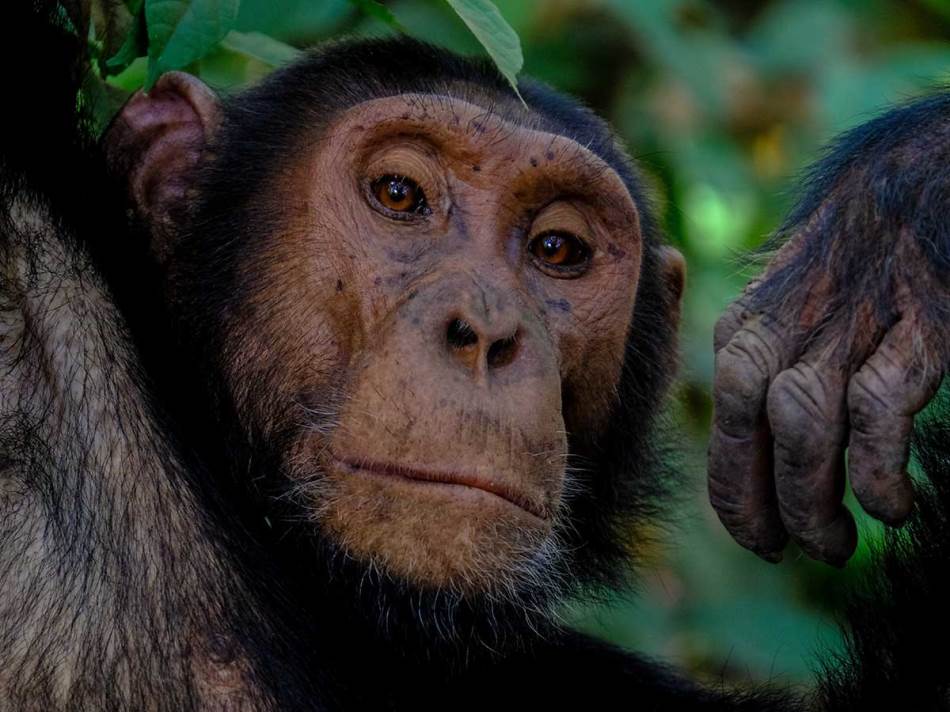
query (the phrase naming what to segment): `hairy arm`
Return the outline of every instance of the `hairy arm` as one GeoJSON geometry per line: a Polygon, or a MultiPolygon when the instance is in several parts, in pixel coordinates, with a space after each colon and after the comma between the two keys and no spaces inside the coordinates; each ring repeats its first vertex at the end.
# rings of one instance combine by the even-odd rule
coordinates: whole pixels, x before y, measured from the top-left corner
{"type": "MultiPolygon", "coordinates": [[[[101,162],[75,113],[78,83],[76,38],[57,24],[59,3],[17,3],[9,8],[8,23],[50,51],[50,65],[59,68],[39,84],[25,73],[12,72],[8,89],[20,107],[0,137],[0,698],[3,709],[172,709],[271,708],[271,697],[254,678],[243,646],[253,626],[236,626],[233,611],[254,609],[190,484],[193,475],[174,448],[154,409],[126,323],[92,258],[89,243],[122,240],[123,206],[102,201],[109,193],[101,162]]],[[[14,48],[0,46],[0,57],[13,60],[14,48]]]]}
{"type": "Polygon", "coordinates": [[[782,246],[765,272],[725,314],[716,329],[715,424],[710,446],[709,481],[711,500],[723,522],[739,543],[766,558],[777,561],[789,535],[813,558],[842,566],[857,544],[854,520],[842,504],[846,460],[850,483],[862,508],[891,525],[904,521],[912,509],[913,491],[906,470],[913,417],[933,397],[947,368],[950,337],[950,95],[943,94],[897,109],[841,137],[812,172],[803,200],[776,235],[782,246]]]}
{"type": "MultiPolygon", "coordinates": [[[[216,548],[203,531],[206,521],[189,489],[185,469],[159,429],[138,372],[137,361],[122,319],[85,252],[44,200],[25,192],[0,208],[0,486],[0,697],[19,709],[104,708],[112,702],[128,708],[186,709],[236,696],[245,702],[252,698],[239,675],[224,689],[208,683],[216,674],[204,651],[227,629],[221,603],[226,578],[216,548]]],[[[236,585],[229,594],[238,599],[244,594],[236,585]]]]}

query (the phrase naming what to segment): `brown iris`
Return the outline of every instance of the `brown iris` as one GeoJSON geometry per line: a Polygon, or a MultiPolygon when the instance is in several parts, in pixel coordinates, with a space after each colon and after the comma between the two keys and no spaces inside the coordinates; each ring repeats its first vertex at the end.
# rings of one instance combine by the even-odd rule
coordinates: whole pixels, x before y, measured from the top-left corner
{"type": "Polygon", "coordinates": [[[373,195],[380,205],[390,211],[397,213],[424,214],[428,213],[428,207],[424,193],[417,183],[408,177],[396,175],[384,175],[373,182],[371,187],[373,195]]]}
{"type": "Polygon", "coordinates": [[[534,238],[529,245],[529,249],[534,256],[545,264],[556,268],[575,269],[586,264],[590,257],[590,249],[581,239],[569,233],[553,231],[544,233],[534,238]]]}

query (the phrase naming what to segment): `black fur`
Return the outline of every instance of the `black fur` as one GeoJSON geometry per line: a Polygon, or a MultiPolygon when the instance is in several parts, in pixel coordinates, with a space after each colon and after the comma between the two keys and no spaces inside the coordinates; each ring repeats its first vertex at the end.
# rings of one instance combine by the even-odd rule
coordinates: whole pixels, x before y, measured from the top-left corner
{"type": "MultiPolygon", "coordinates": [[[[17,516],[33,505],[56,543],[37,564],[59,574],[36,582],[35,596],[0,600],[0,709],[196,709],[205,701],[186,664],[196,645],[226,664],[234,653],[246,657],[252,709],[604,708],[704,710],[890,709],[945,709],[949,675],[927,645],[946,638],[950,532],[944,507],[950,501],[949,418],[940,416],[918,450],[933,485],[904,533],[895,534],[881,559],[882,580],[851,611],[852,654],[827,676],[814,701],[767,690],[736,693],[701,689],[663,667],[565,630],[546,618],[551,596],[593,594],[625,584],[628,548],[620,543],[630,523],[652,515],[667,492],[654,433],[661,397],[674,366],[674,339],[653,252],[661,240],[635,173],[604,122],[572,101],[529,81],[520,86],[531,112],[524,111],[491,67],[407,40],[339,44],[314,53],[228,103],[214,161],[203,174],[176,288],[184,294],[185,314],[167,314],[141,241],[131,240],[122,199],[108,176],[76,105],[82,44],[60,28],[50,3],[15,3],[8,21],[58,60],[60,71],[38,81],[24,73],[14,77],[13,126],[0,134],[0,279],[0,355],[38,353],[5,337],[49,269],[90,297],[104,294],[106,307],[60,315],[48,304],[35,314],[44,325],[66,318],[76,333],[89,335],[95,348],[70,364],[80,374],[105,369],[100,392],[87,395],[127,409],[104,418],[149,465],[124,487],[100,487],[84,422],[58,410],[69,394],[28,392],[0,416],[0,537],[0,588],[24,573],[15,556],[38,535],[17,516]],[[249,477],[268,470],[270,455],[239,437],[217,376],[222,317],[244,285],[236,279],[236,259],[248,260],[276,217],[254,202],[289,151],[340,111],[362,100],[404,92],[460,96],[513,119],[576,138],[618,170],[641,209],[647,250],[617,412],[607,432],[580,434],[571,443],[572,452],[592,470],[587,493],[573,504],[576,552],[560,564],[572,579],[564,589],[523,591],[520,599],[501,604],[437,598],[392,581],[363,581],[365,573],[295,527],[265,524],[280,482],[251,485],[249,477]],[[56,439],[37,440],[42,428],[28,421],[36,407],[60,432],[56,439]],[[61,659],[75,659],[73,686],[56,691],[61,659]],[[17,622],[41,605],[42,629],[22,631],[17,622]],[[23,203],[46,221],[37,231],[22,221],[23,203]],[[11,280],[25,262],[34,268],[11,280]]],[[[809,217],[856,156],[873,163],[883,224],[912,214],[942,277],[949,257],[945,160],[895,174],[887,165],[888,135],[913,135],[946,124],[947,100],[941,97],[881,120],[877,128],[852,134],[819,169],[816,186],[782,234],[809,217]],[[898,193],[886,179],[911,179],[911,191],[898,193]]],[[[0,57],[8,68],[17,60],[5,46],[0,57]]]]}
{"type": "Polygon", "coordinates": [[[921,471],[927,473],[927,481],[918,480],[916,512],[901,531],[888,531],[884,546],[876,554],[870,574],[862,589],[853,596],[847,610],[847,653],[843,659],[825,663],[820,692],[823,710],[886,710],[901,709],[925,711],[950,709],[950,678],[940,650],[950,631],[950,615],[945,604],[950,598],[950,509],[950,393],[945,388],[918,425],[913,447],[921,471]]]}
{"type": "MultiPolygon", "coordinates": [[[[899,317],[890,294],[895,277],[902,276],[905,263],[896,249],[902,229],[912,238],[927,262],[933,278],[945,289],[950,285],[950,222],[947,218],[950,189],[950,92],[944,91],[894,109],[838,137],[826,150],[826,156],[805,174],[800,199],[766,248],[775,248],[804,228],[810,220],[817,220],[814,239],[773,278],[766,281],[754,294],[753,308],[780,312],[782,302],[798,288],[809,289],[818,270],[830,276],[834,284],[848,286],[837,291],[841,302],[826,305],[828,323],[841,330],[836,318],[845,318],[851,331],[868,327],[859,320],[861,302],[873,303],[879,325],[890,326],[899,317]]],[[[927,302],[925,318],[933,324],[950,323],[950,305],[943,298],[927,302]]]]}
{"type": "MultiPolygon", "coordinates": [[[[260,200],[283,157],[303,150],[302,141],[319,142],[320,128],[349,106],[373,98],[411,92],[436,96],[458,96],[519,121],[572,137],[602,157],[620,173],[642,209],[646,249],[617,414],[606,433],[576,435],[570,449],[578,465],[584,492],[572,505],[573,517],[563,533],[571,555],[559,564],[563,590],[541,589],[525,591],[513,610],[502,616],[479,605],[466,616],[472,601],[455,600],[439,591],[437,601],[396,589],[388,602],[371,601],[370,610],[403,611],[403,615],[387,614],[390,619],[437,620],[437,627],[452,630],[468,619],[458,635],[488,637],[485,644],[495,647],[521,633],[494,624],[476,633],[485,621],[523,618],[516,611],[542,610],[542,619],[531,619],[531,625],[543,626],[552,593],[578,595],[624,584],[631,550],[621,543],[632,524],[654,514],[659,502],[667,500],[653,433],[657,404],[675,367],[675,335],[667,319],[666,290],[659,282],[655,250],[661,240],[635,173],[605,123],[589,111],[539,85],[525,82],[521,90],[532,111],[523,111],[490,63],[466,60],[427,45],[402,39],[337,44],[313,53],[226,104],[223,125],[213,148],[215,159],[203,172],[190,232],[173,258],[176,269],[174,290],[185,302],[182,315],[190,340],[189,369],[196,359],[205,364],[198,374],[218,373],[227,338],[224,320],[253,285],[238,281],[238,265],[254,264],[256,248],[280,221],[279,206],[260,200]]],[[[247,472],[269,473],[275,470],[257,442],[249,449],[231,417],[217,434],[199,436],[203,443],[229,444],[205,456],[226,455],[219,467],[236,471],[240,481],[247,482],[247,472]]],[[[232,407],[218,386],[214,410],[218,417],[232,407]]],[[[189,401],[181,412],[197,413],[189,401]]],[[[358,569],[343,578],[362,578],[358,569]]],[[[188,375],[178,371],[176,381],[188,375]]]]}
{"type": "MultiPolygon", "coordinates": [[[[12,73],[7,95],[12,108],[0,137],[0,710],[182,710],[203,708],[192,662],[195,653],[211,663],[211,674],[236,654],[250,656],[248,708],[322,709],[320,672],[303,668],[279,617],[267,612],[278,607],[232,552],[239,549],[240,526],[217,519],[194,495],[205,470],[184,452],[151,391],[118,303],[138,314],[150,312],[151,301],[136,298],[137,283],[126,272],[146,263],[130,244],[123,194],[111,182],[78,103],[84,43],[63,28],[57,3],[14,3],[4,18],[46,50],[58,71],[39,77],[25,71],[12,73]]],[[[16,52],[9,44],[0,50],[3,61],[15,62],[16,52]]]]}

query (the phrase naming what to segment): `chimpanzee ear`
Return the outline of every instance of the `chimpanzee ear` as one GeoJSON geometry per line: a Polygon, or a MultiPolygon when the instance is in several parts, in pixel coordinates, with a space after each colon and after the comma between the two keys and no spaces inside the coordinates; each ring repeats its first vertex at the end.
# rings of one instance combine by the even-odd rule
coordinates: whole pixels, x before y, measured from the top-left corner
{"type": "Polygon", "coordinates": [[[670,311],[669,317],[678,326],[681,313],[683,295],[685,290],[686,264],[682,253],[671,247],[664,245],[659,248],[658,260],[662,283],[666,286],[669,300],[668,304],[670,311]]]}
{"type": "Polygon", "coordinates": [[[160,261],[164,261],[187,211],[186,196],[199,161],[218,123],[220,113],[218,99],[208,87],[193,76],[178,71],[163,75],[149,92],[137,92],[126,104],[114,121],[105,138],[106,155],[113,170],[126,177],[130,196],[138,213],[151,227],[153,253],[160,261]]]}

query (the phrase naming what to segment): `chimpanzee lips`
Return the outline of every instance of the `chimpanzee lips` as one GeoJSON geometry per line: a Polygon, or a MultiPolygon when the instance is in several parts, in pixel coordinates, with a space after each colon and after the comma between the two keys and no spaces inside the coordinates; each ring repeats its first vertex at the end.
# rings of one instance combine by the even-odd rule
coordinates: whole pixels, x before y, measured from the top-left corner
{"type": "Polygon", "coordinates": [[[331,455],[333,461],[350,471],[359,471],[379,476],[398,477],[416,482],[463,487],[480,490],[497,497],[544,521],[548,518],[540,496],[531,496],[505,482],[487,479],[483,476],[471,473],[448,470],[436,470],[367,460],[360,458],[350,458],[331,455]]]}

